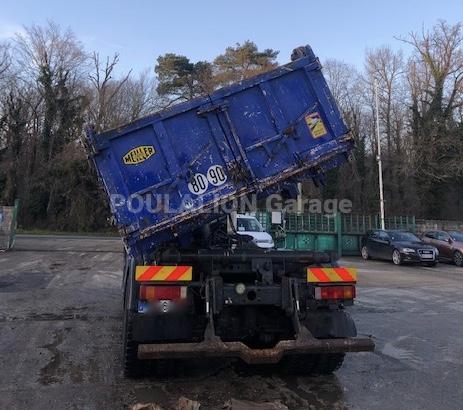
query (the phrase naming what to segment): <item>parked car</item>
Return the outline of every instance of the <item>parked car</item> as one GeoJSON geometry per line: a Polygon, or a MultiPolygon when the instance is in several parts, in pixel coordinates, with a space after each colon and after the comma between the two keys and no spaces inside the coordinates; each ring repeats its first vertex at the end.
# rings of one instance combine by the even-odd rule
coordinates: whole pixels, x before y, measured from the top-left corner
{"type": "Polygon", "coordinates": [[[370,230],[362,237],[361,246],[361,253],[364,260],[373,258],[391,260],[394,264],[399,265],[403,263],[420,263],[429,266],[435,266],[438,261],[439,250],[436,247],[425,243],[413,233],[404,231],[392,230],[370,230]]]}
{"type": "Polygon", "coordinates": [[[424,242],[434,246],[439,250],[439,259],[453,262],[459,267],[463,266],[463,232],[453,231],[429,231],[424,233],[423,238],[424,242]]]}

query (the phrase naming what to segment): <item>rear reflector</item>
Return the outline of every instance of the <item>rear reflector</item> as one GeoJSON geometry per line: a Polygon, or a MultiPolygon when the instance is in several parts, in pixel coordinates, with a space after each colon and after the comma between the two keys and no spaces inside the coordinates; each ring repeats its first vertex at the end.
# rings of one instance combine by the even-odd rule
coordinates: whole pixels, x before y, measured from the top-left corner
{"type": "Polygon", "coordinates": [[[307,282],[312,283],[318,283],[341,282],[351,282],[355,283],[357,280],[357,272],[355,268],[336,267],[332,268],[318,267],[307,268],[307,282]]]}
{"type": "Polygon", "coordinates": [[[139,300],[172,300],[185,299],[187,295],[187,286],[161,286],[141,285],[139,289],[139,300]]]}
{"type": "Polygon", "coordinates": [[[351,285],[347,286],[321,286],[315,288],[315,299],[319,300],[330,299],[353,299],[356,297],[356,293],[355,286],[351,285]]]}
{"type": "Polygon", "coordinates": [[[192,266],[166,266],[153,265],[149,266],[136,266],[135,275],[136,281],[147,282],[159,282],[192,281],[192,266]]]}

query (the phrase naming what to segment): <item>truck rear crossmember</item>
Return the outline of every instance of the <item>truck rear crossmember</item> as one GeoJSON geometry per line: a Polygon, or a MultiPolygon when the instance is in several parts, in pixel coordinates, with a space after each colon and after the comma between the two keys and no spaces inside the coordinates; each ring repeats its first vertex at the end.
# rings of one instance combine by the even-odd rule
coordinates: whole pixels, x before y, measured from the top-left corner
{"type": "Polygon", "coordinates": [[[368,351],[374,351],[374,342],[369,338],[315,339],[306,328],[302,326],[296,339],[280,341],[273,348],[253,349],[241,342],[224,342],[218,337],[212,334],[210,330],[206,332],[205,341],[198,343],[141,344],[138,348],[138,358],[142,360],[147,359],[180,359],[210,357],[239,358],[248,364],[274,364],[279,362],[284,355],[307,354],[323,354],[368,351]]]}

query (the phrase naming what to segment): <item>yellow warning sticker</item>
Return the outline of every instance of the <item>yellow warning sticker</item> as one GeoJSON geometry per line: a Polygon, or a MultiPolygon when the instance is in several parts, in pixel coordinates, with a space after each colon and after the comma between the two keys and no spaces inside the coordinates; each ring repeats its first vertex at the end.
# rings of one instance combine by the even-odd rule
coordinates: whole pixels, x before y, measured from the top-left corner
{"type": "Polygon", "coordinates": [[[318,112],[314,112],[305,116],[305,120],[313,138],[318,138],[323,136],[327,134],[327,131],[319,113],[318,112]]]}
{"type": "Polygon", "coordinates": [[[135,148],[134,148],[128,152],[123,156],[123,160],[124,164],[129,165],[139,164],[143,162],[156,153],[154,146],[140,146],[135,148]]]}

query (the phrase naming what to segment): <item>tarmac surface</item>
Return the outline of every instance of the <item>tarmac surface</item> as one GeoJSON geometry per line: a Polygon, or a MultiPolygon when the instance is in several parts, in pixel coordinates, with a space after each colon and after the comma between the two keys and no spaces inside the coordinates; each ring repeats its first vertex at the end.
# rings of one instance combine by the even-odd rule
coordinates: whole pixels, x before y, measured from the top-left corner
{"type": "Polygon", "coordinates": [[[201,409],[248,408],[252,403],[259,408],[320,409],[400,409],[462,409],[463,398],[463,268],[440,263],[436,268],[413,266],[394,267],[391,263],[375,261],[365,262],[358,258],[346,258],[343,265],[359,267],[359,279],[356,304],[349,309],[361,335],[373,335],[377,347],[375,352],[348,354],[342,368],[332,376],[314,377],[283,376],[278,374],[249,372],[229,361],[205,361],[178,369],[177,376],[165,380],[150,376],[140,380],[123,379],[120,362],[122,301],[121,286],[122,246],[120,240],[112,238],[50,236],[19,236],[14,250],[0,254],[0,409],[126,409],[137,403],[155,403],[165,409],[186,408],[178,405],[179,398],[200,402],[201,409]]]}

